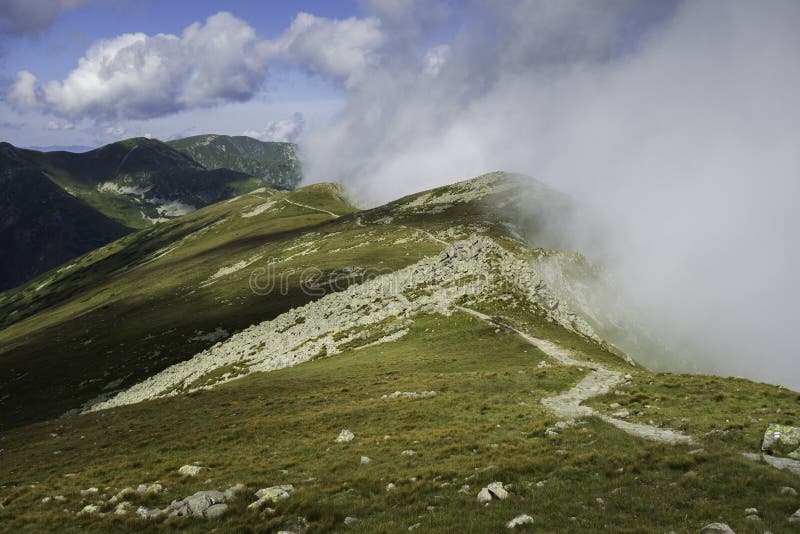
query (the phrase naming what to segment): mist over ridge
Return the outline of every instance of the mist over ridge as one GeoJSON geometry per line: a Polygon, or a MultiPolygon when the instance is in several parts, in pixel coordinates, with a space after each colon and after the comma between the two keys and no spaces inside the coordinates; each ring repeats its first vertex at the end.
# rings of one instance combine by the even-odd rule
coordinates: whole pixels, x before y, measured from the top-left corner
{"type": "Polygon", "coordinates": [[[572,2],[519,2],[496,3],[472,2],[451,44],[432,44],[425,37],[439,15],[421,3],[408,10],[388,9],[389,2],[367,2],[386,30],[400,37],[388,40],[380,67],[349,90],[347,105],[328,127],[309,131],[300,139],[309,181],[340,179],[366,203],[377,204],[409,193],[498,169],[525,173],[575,197],[601,215],[600,227],[565,226],[564,242],[600,263],[655,336],[670,343],[674,360],[647,363],[667,369],[685,369],[746,376],[800,389],[800,369],[793,331],[797,323],[795,306],[800,294],[793,277],[800,266],[793,230],[800,227],[800,217],[793,205],[800,192],[800,115],[795,88],[800,86],[800,39],[795,30],[800,20],[800,6],[791,2],[772,2],[766,5],[712,1],[675,4],[652,13],[629,1],[594,7],[572,2]]]}

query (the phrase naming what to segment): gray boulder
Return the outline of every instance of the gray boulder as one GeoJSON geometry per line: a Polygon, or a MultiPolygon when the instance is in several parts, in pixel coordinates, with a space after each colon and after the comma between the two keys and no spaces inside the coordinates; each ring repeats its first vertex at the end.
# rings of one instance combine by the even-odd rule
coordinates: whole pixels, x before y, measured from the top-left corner
{"type": "Polygon", "coordinates": [[[221,504],[215,504],[209,507],[205,512],[205,517],[210,519],[217,518],[224,514],[228,507],[226,504],[219,503],[221,504]]]}
{"type": "Polygon", "coordinates": [[[735,534],[735,533],[730,526],[724,523],[715,522],[707,525],[701,529],[700,534],[735,534]]]}
{"type": "Polygon", "coordinates": [[[774,423],[767,426],[762,443],[762,451],[778,456],[785,456],[796,460],[800,460],[800,428],[786,425],[774,424],[774,423]]]}
{"type": "MultiPolygon", "coordinates": [[[[213,506],[224,503],[226,499],[224,493],[214,490],[199,491],[192,495],[181,500],[175,500],[169,505],[168,510],[171,517],[207,517],[208,510],[213,506]]],[[[221,514],[224,510],[215,509],[214,513],[221,514]]]]}

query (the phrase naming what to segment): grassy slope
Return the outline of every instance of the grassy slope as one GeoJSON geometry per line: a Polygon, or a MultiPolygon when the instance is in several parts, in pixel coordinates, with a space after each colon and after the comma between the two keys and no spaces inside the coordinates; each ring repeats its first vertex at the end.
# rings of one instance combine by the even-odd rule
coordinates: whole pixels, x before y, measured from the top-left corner
{"type": "MultiPolygon", "coordinates": [[[[280,201],[284,198],[342,213],[354,210],[329,186],[314,186],[291,193],[276,193],[272,198],[280,209],[244,219],[240,214],[268,201],[266,194],[248,195],[229,203],[222,203],[127,237],[76,260],[74,266],[62,272],[50,271],[20,289],[0,295],[0,315],[7,325],[0,333],[0,363],[10,378],[2,383],[0,426],[56,416],[102,393],[106,385],[120,378],[128,385],[213,344],[214,340],[196,338],[220,328],[231,332],[273,317],[290,308],[305,303],[311,298],[298,290],[299,271],[290,282],[289,294],[279,299],[252,294],[247,281],[254,267],[267,265],[268,258],[291,255],[283,249],[304,230],[308,231],[333,218],[329,215],[280,201]],[[265,256],[261,262],[202,288],[202,284],[221,268],[257,254],[265,256]],[[43,387],[51,393],[44,399],[40,394],[43,387]]],[[[319,266],[338,266],[340,261],[357,262],[362,250],[323,258],[319,266]]],[[[277,273],[304,265],[303,257],[281,263],[277,273]]]]}
{"type": "MultiPolygon", "coordinates": [[[[457,313],[449,318],[426,316],[415,321],[412,333],[396,343],[355,351],[271,373],[253,375],[209,391],[39,424],[1,434],[0,499],[5,505],[0,520],[5,530],[97,531],[184,527],[188,531],[207,532],[208,520],[180,520],[169,526],[130,518],[76,516],[75,511],[101,498],[80,496],[80,490],[95,485],[108,497],[123,487],[158,480],[168,488],[167,494],[149,497],[140,504],[163,507],[170,501],[203,489],[223,489],[238,481],[248,485],[248,492],[222,519],[211,524],[220,532],[271,532],[299,516],[309,519],[313,531],[400,532],[419,522],[419,532],[464,531],[498,531],[514,516],[526,512],[536,519],[532,530],[554,532],[650,532],[657,531],[696,532],[700,526],[720,517],[740,532],[786,531],[785,518],[798,506],[795,498],[778,495],[778,486],[799,486],[796,477],[738,459],[737,449],[756,446],[751,436],[735,432],[723,448],[714,439],[704,440],[705,452],[690,455],[687,446],[671,447],[638,440],[593,419],[550,438],[543,431],[555,422],[538,401],[569,387],[583,376],[579,369],[555,366],[543,369],[536,366],[545,356],[513,336],[498,331],[470,317],[457,313]],[[276,505],[276,515],[264,519],[244,509],[257,488],[291,482],[299,489],[290,499],[276,505]],[[511,485],[512,498],[483,507],[474,502],[477,490],[496,479],[511,485]],[[387,400],[379,396],[396,390],[416,391],[436,389],[437,397],[419,400],[387,400]],[[177,476],[178,466],[198,461],[212,470],[194,480],[177,476]],[[766,521],[756,526],[744,519],[744,508],[757,506],[766,521]],[[351,444],[332,443],[341,428],[351,429],[357,437],[351,444]],[[66,503],[39,503],[44,496],[65,495],[66,503]],[[360,517],[362,522],[346,529],[342,523],[345,516],[360,517]],[[407,448],[418,452],[413,458],[400,455],[407,448]],[[359,466],[360,456],[371,457],[371,464],[359,466]],[[399,488],[389,493],[383,488],[391,481],[399,488]],[[464,483],[471,486],[466,494],[457,492],[464,483]]],[[[796,397],[786,394],[772,405],[796,408],[796,397]]],[[[738,413],[721,410],[718,417],[738,417],[738,413]]],[[[635,381],[647,381],[652,375],[642,372],[635,381]]]]}
{"type": "Polygon", "coordinates": [[[429,214],[401,209],[404,202],[356,214],[335,186],[319,184],[291,192],[250,193],[230,202],[221,202],[175,220],[135,233],[89,254],[69,266],[45,274],[16,291],[0,294],[0,364],[9,377],[0,383],[0,428],[57,416],[115,388],[128,386],[212,345],[216,340],[196,338],[221,329],[230,333],[271,318],[312,298],[300,291],[300,278],[312,267],[328,274],[342,267],[383,270],[400,268],[441,250],[445,246],[422,232],[458,231],[446,238],[465,237],[480,227],[501,240],[506,230],[498,223],[490,222],[481,203],[455,205],[443,213],[429,214]],[[287,295],[260,296],[250,291],[249,278],[254,269],[267,267],[270,258],[276,259],[274,276],[288,276],[287,295]],[[218,270],[259,257],[255,264],[205,285],[218,270]],[[254,217],[241,216],[269,202],[276,202],[271,208],[254,217]],[[336,220],[331,215],[286,202],[282,199],[344,215],[336,220]],[[392,224],[369,223],[392,215],[392,224]],[[40,393],[43,387],[52,393],[44,399],[40,393]]]}
{"type": "MultiPolygon", "coordinates": [[[[758,450],[761,429],[775,418],[790,423],[800,412],[798,393],[743,380],[634,371],[633,384],[592,403],[601,409],[613,401],[644,412],[631,419],[685,429],[700,441],[701,453],[642,441],[594,419],[546,438],[543,430],[557,422],[539,405],[539,399],[571,387],[584,374],[580,369],[536,366],[545,356],[517,339],[461,314],[421,317],[400,341],[322,359],[272,373],[251,375],[213,390],[7,430],[0,434],[0,527],[73,530],[138,529],[163,525],[116,517],[77,517],[75,512],[93,500],[78,491],[94,485],[110,496],[124,486],[159,480],[169,488],[168,495],[148,497],[147,506],[160,506],[201,489],[223,488],[241,481],[251,490],[279,483],[294,483],[298,493],[276,507],[276,517],[263,519],[244,510],[250,496],[238,502],[216,527],[221,531],[275,531],[297,516],[306,517],[318,531],[340,528],[346,515],[364,519],[348,532],[403,531],[419,521],[421,531],[498,531],[515,515],[526,512],[535,518],[534,530],[554,531],[692,532],[710,521],[725,520],[739,532],[786,531],[786,519],[800,504],[797,499],[777,494],[780,486],[800,486],[792,475],[740,459],[738,452],[758,450]],[[512,499],[483,508],[474,503],[478,489],[494,479],[512,484],[512,499]],[[176,476],[177,466],[197,461],[214,468],[209,475],[187,480],[176,476]],[[385,401],[379,396],[396,390],[417,391],[438,390],[437,398],[385,401]],[[357,439],[346,446],[332,442],[343,427],[355,432],[357,439]],[[744,509],[757,506],[765,522],[746,522],[744,509]],[[62,494],[69,499],[62,505],[39,503],[42,497],[62,494]],[[371,465],[359,466],[360,455],[373,457],[371,465]],[[399,454],[410,447],[419,453],[410,458],[399,454]],[[395,492],[383,491],[388,481],[399,485],[395,492]],[[468,494],[457,493],[463,483],[472,486],[468,494]]],[[[336,219],[283,202],[283,210],[248,218],[235,216],[267,201],[252,194],[232,202],[218,204],[126,240],[140,240],[123,262],[119,257],[128,247],[98,252],[73,269],[75,277],[34,295],[31,288],[0,298],[0,310],[45,301],[37,314],[0,331],[0,344],[17,346],[0,355],[4,370],[10,357],[21,363],[32,349],[44,358],[26,372],[51,366],[53,375],[70,375],[56,349],[63,348],[103,369],[102,379],[55,401],[47,414],[41,405],[23,415],[33,421],[96,394],[107,381],[134,367],[141,373],[142,352],[162,345],[168,358],[149,364],[147,372],[197,351],[212,342],[187,343],[196,330],[235,329],[272,316],[293,301],[253,296],[247,288],[248,267],[201,289],[200,284],[218,269],[262,252],[284,258],[307,250],[280,268],[406,265],[444,246],[417,231],[466,234],[475,229],[490,233],[510,248],[519,248],[481,204],[453,206],[438,214],[404,208],[413,197],[389,206],[336,219]],[[228,221],[205,231],[203,239],[188,239],[167,255],[93,289],[79,280],[152,254],[194,228],[228,217],[228,221]],[[102,324],[105,305],[111,306],[115,322],[102,324]]],[[[482,310],[518,327],[567,346],[607,366],[631,371],[616,355],[519,308],[490,302],[482,310]]],[[[350,210],[330,187],[317,186],[292,193],[288,199],[340,213],[350,210]]],[[[207,531],[208,522],[184,520],[178,525],[194,531],[207,531]]]]}

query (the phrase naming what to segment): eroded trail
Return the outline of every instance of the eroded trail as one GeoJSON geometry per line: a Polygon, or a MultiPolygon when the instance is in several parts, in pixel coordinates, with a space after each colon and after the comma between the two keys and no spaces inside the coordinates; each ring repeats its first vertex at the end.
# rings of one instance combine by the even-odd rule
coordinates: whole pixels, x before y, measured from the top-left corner
{"type": "Polygon", "coordinates": [[[646,439],[672,444],[694,444],[693,438],[675,431],[649,425],[634,423],[600,413],[590,407],[582,404],[588,399],[605,394],[625,380],[623,373],[608,369],[597,363],[574,359],[572,352],[552,342],[534,337],[507,325],[499,324],[490,317],[475,310],[459,306],[458,309],[488,323],[499,326],[520,337],[552,358],[565,365],[583,367],[593,370],[572,388],[559,395],[542,399],[542,404],[560,418],[571,420],[581,417],[595,416],[629,434],[646,439]]]}

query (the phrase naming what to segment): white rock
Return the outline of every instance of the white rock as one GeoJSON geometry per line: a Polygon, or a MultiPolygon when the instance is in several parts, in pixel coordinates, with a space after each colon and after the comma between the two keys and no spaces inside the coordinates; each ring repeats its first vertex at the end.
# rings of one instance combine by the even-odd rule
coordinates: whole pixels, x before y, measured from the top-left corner
{"type": "Polygon", "coordinates": [[[45,504],[49,503],[52,499],[51,497],[47,496],[43,498],[42,498],[40,502],[43,504],[45,504]]]}
{"type": "Polygon", "coordinates": [[[715,522],[707,525],[701,529],[700,533],[703,534],[735,534],[735,533],[730,526],[724,523],[715,522]]]}
{"type": "Polygon", "coordinates": [[[526,514],[522,514],[509,521],[506,526],[508,529],[512,529],[522,525],[532,524],[534,521],[532,517],[526,514]]]}
{"type": "Polygon", "coordinates": [[[391,491],[396,489],[396,485],[393,483],[388,483],[385,488],[387,492],[388,491],[391,491]]]}
{"type": "Polygon", "coordinates": [[[279,501],[288,499],[294,490],[293,485],[287,485],[279,485],[261,489],[256,492],[255,495],[258,500],[248,506],[248,508],[253,509],[260,508],[267,503],[274,503],[279,501]]]}
{"type": "Polygon", "coordinates": [[[347,516],[344,520],[344,524],[349,526],[350,525],[357,523],[361,520],[355,517],[347,516]]]}
{"type": "Polygon", "coordinates": [[[94,487],[90,487],[90,488],[83,490],[80,491],[80,494],[84,496],[87,495],[95,494],[99,492],[98,488],[94,487]]]}
{"type": "Polygon", "coordinates": [[[349,430],[343,429],[340,433],[335,440],[336,443],[345,443],[353,441],[354,437],[355,437],[353,433],[349,430]]]}
{"type": "Polygon", "coordinates": [[[414,450],[410,449],[402,451],[401,455],[406,456],[412,456],[416,455],[416,452],[414,450]]]}
{"type": "Polygon", "coordinates": [[[89,505],[84,506],[82,510],[78,513],[81,514],[93,514],[98,512],[99,510],[99,506],[93,504],[89,504],[89,505]]]}
{"type": "Polygon", "coordinates": [[[487,486],[487,488],[494,498],[501,500],[506,499],[509,495],[502,482],[493,482],[487,486]]]}
{"type": "Polygon", "coordinates": [[[490,502],[492,499],[492,495],[487,488],[482,488],[477,495],[477,502],[481,504],[490,502]]]}
{"type": "Polygon", "coordinates": [[[137,515],[138,515],[144,519],[153,519],[163,514],[162,510],[158,509],[149,509],[145,507],[139,507],[136,511],[137,515]]]}
{"type": "Polygon", "coordinates": [[[794,488],[786,486],[779,488],[779,492],[781,495],[796,496],[798,495],[798,493],[794,488]]]}
{"type": "Polygon", "coordinates": [[[189,476],[195,476],[208,469],[205,467],[194,465],[185,465],[180,467],[178,471],[180,475],[189,476]]]}
{"type": "Polygon", "coordinates": [[[364,456],[361,456],[360,461],[360,465],[365,465],[371,463],[372,460],[368,457],[364,456]]]}

